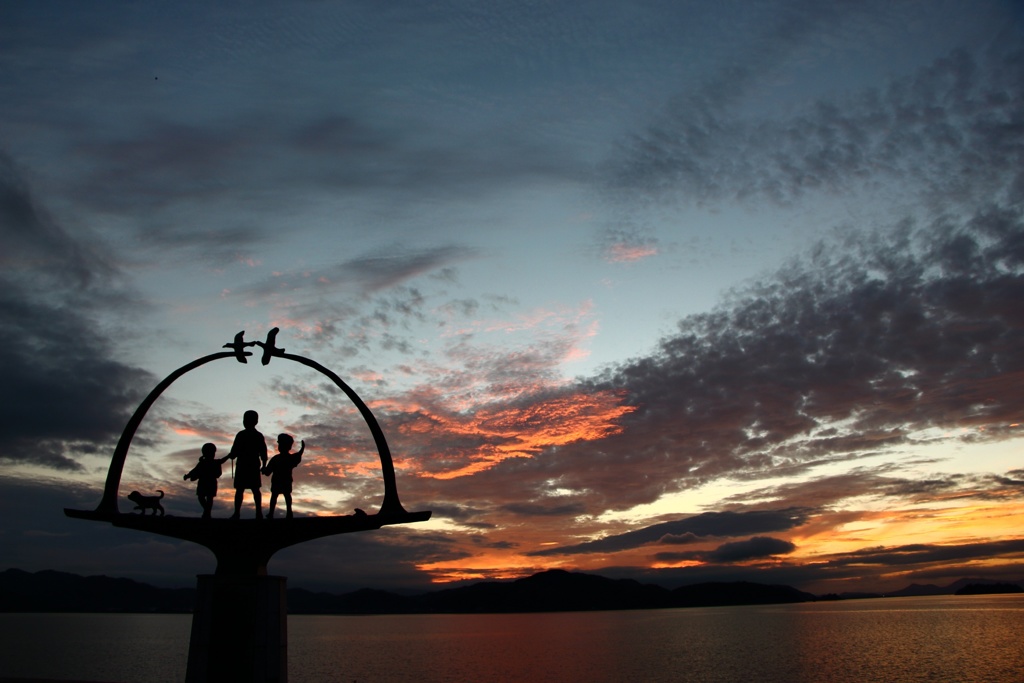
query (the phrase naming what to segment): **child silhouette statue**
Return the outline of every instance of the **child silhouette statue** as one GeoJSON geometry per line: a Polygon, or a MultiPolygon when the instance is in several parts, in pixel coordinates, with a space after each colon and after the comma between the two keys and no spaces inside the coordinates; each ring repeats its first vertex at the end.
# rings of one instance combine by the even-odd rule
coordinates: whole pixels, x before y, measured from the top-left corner
{"type": "Polygon", "coordinates": [[[218,479],[222,473],[222,464],[229,456],[219,459],[215,459],[216,447],[213,443],[207,443],[202,446],[200,459],[192,470],[183,476],[184,480],[197,481],[196,495],[203,510],[202,519],[211,519],[213,502],[218,490],[218,479]]]}
{"type": "Polygon", "coordinates": [[[237,433],[228,457],[237,459],[234,480],[235,494],[233,519],[239,519],[245,489],[251,490],[253,496],[257,519],[262,519],[261,468],[267,464],[267,449],[263,434],[255,428],[260,418],[255,410],[247,410],[243,416],[243,430],[237,433]]]}
{"type": "Polygon", "coordinates": [[[298,452],[291,454],[290,450],[294,443],[294,438],[287,434],[280,434],[278,438],[278,453],[274,455],[262,470],[263,474],[271,476],[271,494],[268,517],[273,518],[277,499],[279,494],[283,496],[286,504],[286,518],[291,519],[293,515],[292,510],[292,496],[293,470],[300,462],[305,447],[303,439],[298,452]]]}

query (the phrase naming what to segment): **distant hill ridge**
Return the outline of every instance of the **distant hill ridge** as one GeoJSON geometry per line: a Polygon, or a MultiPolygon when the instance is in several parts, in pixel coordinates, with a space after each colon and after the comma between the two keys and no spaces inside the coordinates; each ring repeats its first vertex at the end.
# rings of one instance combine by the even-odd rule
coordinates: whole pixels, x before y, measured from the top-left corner
{"type": "MultiPolygon", "coordinates": [[[[611,579],[597,575],[559,570],[549,570],[510,582],[487,581],[410,596],[378,590],[363,589],[341,595],[296,588],[287,590],[288,611],[292,614],[375,614],[486,613],[584,611],[769,604],[803,602],[822,598],[787,586],[740,582],[710,582],[683,586],[672,590],[627,579],[611,579]]],[[[30,573],[15,568],[0,572],[0,612],[124,612],[191,613],[195,597],[194,588],[165,589],[122,578],[78,575],[50,570],[30,573]]],[[[963,587],[1000,583],[983,579],[962,579],[945,588],[912,585],[889,596],[952,594],[963,587]]],[[[1020,587],[1024,582],[1009,582],[1020,587]]]]}
{"type": "Polygon", "coordinates": [[[167,613],[192,612],[195,595],[194,589],[170,589],[155,587],[129,579],[103,576],[84,576],[51,570],[31,573],[16,569],[8,569],[0,574],[0,612],[150,612],[167,613]]]}
{"type": "Polygon", "coordinates": [[[588,611],[799,602],[813,600],[815,596],[787,586],[776,586],[748,583],[708,583],[686,586],[672,590],[627,579],[611,579],[596,575],[554,569],[509,582],[488,581],[412,596],[401,596],[381,591],[362,591],[341,595],[314,593],[300,589],[288,590],[289,613],[329,614],[412,613],[490,613],[588,611]]]}
{"type": "Polygon", "coordinates": [[[1002,586],[1015,586],[1019,588],[1024,588],[1024,581],[1007,581],[977,578],[965,578],[958,580],[947,586],[943,587],[932,584],[912,584],[898,591],[886,593],[885,597],[897,597],[943,595],[956,594],[971,586],[973,592],[980,592],[978,587],[989,586],[993,587],[1002,586]]]}

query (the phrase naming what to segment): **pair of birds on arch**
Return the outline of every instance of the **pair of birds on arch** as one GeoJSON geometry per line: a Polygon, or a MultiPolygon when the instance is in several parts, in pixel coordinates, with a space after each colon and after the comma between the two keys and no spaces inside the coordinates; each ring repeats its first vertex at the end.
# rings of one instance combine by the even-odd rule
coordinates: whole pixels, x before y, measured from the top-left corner
{"type": "Polygon", "coordinates": [[[276,346],[276,337],[280,328],[274,327],[268,333],[265,341],[258,341],[246,342],[244,339],[245,330],[241,331],[235,335],[233,342],[223,345],[224,348],[229,348],[234,351],[236,359],[242,363],[247,363],[247,356],[253,355],[244,349],[248,347],[258,346],[263,349],[261,361],[262,365],[268,365],[273,356],[280,356],[284,354],[285,349],[276,346]]]}

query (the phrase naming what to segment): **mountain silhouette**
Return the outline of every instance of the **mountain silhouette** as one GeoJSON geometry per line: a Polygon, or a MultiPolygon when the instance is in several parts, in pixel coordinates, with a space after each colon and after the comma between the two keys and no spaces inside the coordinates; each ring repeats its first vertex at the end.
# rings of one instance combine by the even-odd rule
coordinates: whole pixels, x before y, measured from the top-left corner
{"type": "Polygon", "coordinates": [[[962,578],[944,587],[931,584],[911,584],[901,590],[885,593],[885,597],[899,597],[945,595],[952,595],[969,585],[982,586],[997,584],[1009,584],[1024,588],[1024,581],[1007,581],[979,578],[962,578]]]}
{"type": "Polygon", "coordinates": [[[534,612],[645,609],[673,606],[672,592],[658,586],[641,584],[631,579],[610,579],[596,575],[555,570],[550,570],[509,582],[483,582],[456,588],[444,589],[418,597],[418,604],[427,612],[475,613],[496,612],[534,612]]]}
{"type": "Polygon", "coordinates": [[[1019,585],[1011,583],[991,583],[985,584],[971,583],[959,589],[954,593],[957,595],[982,595],[995,594],[1024,593],[1024,589],[1019,585]]]}
{"type": "MultiPolygon", "coordinates": [[[[740,582],[709,582],[682,586],[672,590],[627,579],[613,579],[596,575],[555,569],[511,581],[487,581],[410,596],[370,588],[338,595],[293,587],[286,592],[289,614],[360,614],[495,613],[621,610],[773,604],[862,597],[872,594],[854,594],[818,596],[787,586],[740,582]]],[[[155,587],[129,579],[78,575],[50,570],[30,573],[15,568],[0,572],[0,612],[125,612],[192,613],[196,592],[190,588],[169,589],[155,587]]],[[[1019,588],[1023,582],[1000,582],[982,579],[962,579],[946,587],[912,585],[886,596],[950,595],[969,586],[975,591],[998,589],[997,583],[1019,588]]]]}
{"type": "Polygon", "coordinates": [[[173,589],[159,588],[129,579],[100,576],[85,577],[74,574],[50,570],[31,573],[16,569],[9,569],[0,573],[0,612],[125,612],[192,613],[195,596],[194,589],[173,589]]]}

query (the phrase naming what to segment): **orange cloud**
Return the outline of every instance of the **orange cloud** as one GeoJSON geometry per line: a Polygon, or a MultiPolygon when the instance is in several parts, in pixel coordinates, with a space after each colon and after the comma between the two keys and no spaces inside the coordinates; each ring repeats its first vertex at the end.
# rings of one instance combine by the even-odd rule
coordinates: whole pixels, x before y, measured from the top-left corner
{"type": "Polygon", "coordinates": [[[615,243],[608,247],[605,254],[606,260],[613,263],[632,262],[638,261],[658,254],[658,249],[652,245],[640,244],[615,243]]]}
{"type": "Polygon", "coordinates": [[[411,434],[425,434],[442,432],[449,436],[478,437],[482,444],[469,453],[449,457],[456,461],[440,472],[421,472],[422,476],[444,479],[465,476],[488,469],[508,458],[532,457],[544,449],[582,441],[594,441],[621,432],[616,420],[636,409],[621,403],[622,396],[619,392],[602,391],[593,393],[578,393],[546,399],[532,405],[481,409],[471,413],[439,414],[421,410],[418,419],[403,426],[401,431],[411,434]]]}

